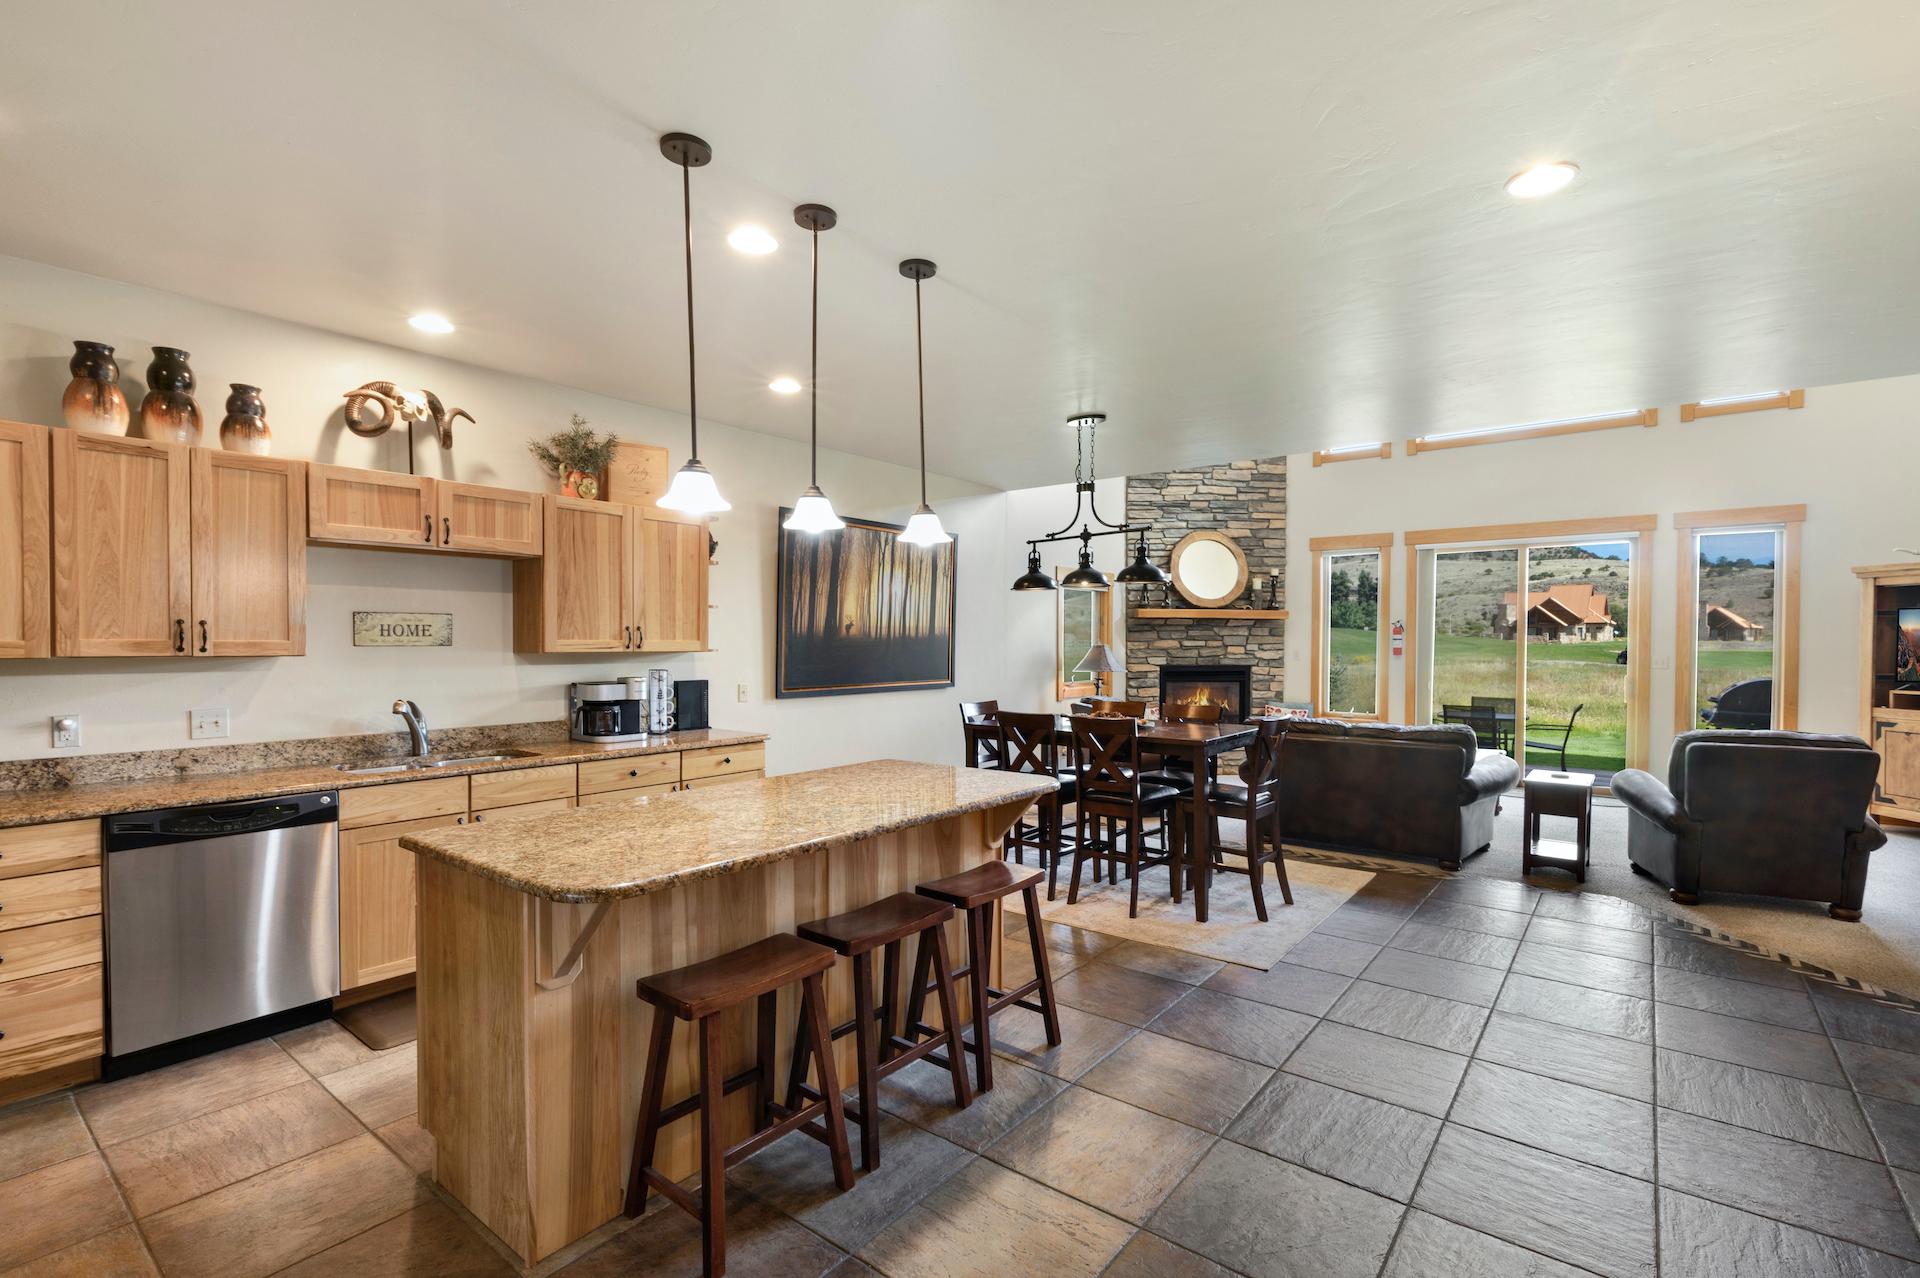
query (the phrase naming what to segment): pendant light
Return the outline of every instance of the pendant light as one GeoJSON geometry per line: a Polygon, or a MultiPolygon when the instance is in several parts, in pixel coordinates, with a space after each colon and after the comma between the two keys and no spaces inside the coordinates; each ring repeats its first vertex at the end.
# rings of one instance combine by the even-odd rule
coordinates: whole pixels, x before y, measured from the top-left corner
{"type": "Polygon", "coordinates": [[[1150,561],[1147,555],[1146,537],[1143,529],[1138,537],[1135,559],[1113,578],[1118,583],[1124,585],[1156,585],[1167,586],[1173,583],[1168,573],[1150,561]]]}
{"type": "Polygon", "coordinates": [[[899,263],[899,272],[915,282],[916,361],[918,396],[921,502],[899,535],[899,541],[916,546],[927,546],[952,542],[952,538],[944,529],[937,515],[927,503],[924,388],[924,360],[921,311],[921,282],[936,275],[936,264],[929,260],[912,257],[899,263]]]}
{"type": "Polygon", "coordinates": [[[712,475],[699,459],[697,427],[697,388],[693,307],[692,240],[690,202],[690,168],[708,165],[713,155],[710,146],[703,140],[690,134],[675,132],[663,135],[659,144],[663,155],[682,168],[686,275],[686,298],[689,368],[689,416],[691,443],[689,459],[676,474],[667,492],[656,503],[663,508],[703,516],[731,510],[730,504],[721,496],[712,475]]]}
{"type": "Polygon", "coordinates": [[[1036,547],[1030,547],[1026,573],[1017,578],[1011,589],[1018,591],[1029,591],[1040,590],[1051,591],[1059,589],[1056,581],[1042,570],[1040,553],[1036,547]]]}
{"type": "Polygon", "coordinates": [[[837,215],[831,208],[817,204],[802,204],[794,210],[795,223],[811,233],[811,364],[809,384],[810,404],[810,482],[782,527],[797,532],[820,533],[844,528],[845,524],[838,516],[817,481],[817,447],[818,439],[817,408],[819,233],[837,225],[837,215]]]}
{"type": "Polygon", "coordinates": [[[1011,589],[1022,591],[1069,589],[1107,591],[1116,583],[1124,586],[1171,585],[1171,577],[1147,558],[1146,534],[1151,524],[1112,523],[1100,515],[1095,497],[1093,446],[1095,430],[1107,420],[1102,412],[1078,412],[1068,422],[1075,432],[1076,458],[1074,475],[1075,509],[1070,520],[1058,530],[1043,537],[1029,539],[1028,571],[1015,580],[1011,589]],[[1092,564],[1091,544],[1094,537],[1132,535],[1138,534],[1134,561],[1111,579],[1092,564]],[[1039,545],[1072,540],[1080,541],[1078,566],[1058,582],[1041,570],[1039,545]],[[1081,522],[1078,533],[1071,532],[1074,522],[1081,522]],[[1083,509],[1091,522],[1082,521],[1083,509]]]}
{"type": "Polygon", "coordinates": [[[1091,552],[1091,534],[1083,529],[1077,568],[1060,580],[1061,588],[1103,592],[1109,590],[1112,583],[1105,573],[1093,566],[1091,552]]]}

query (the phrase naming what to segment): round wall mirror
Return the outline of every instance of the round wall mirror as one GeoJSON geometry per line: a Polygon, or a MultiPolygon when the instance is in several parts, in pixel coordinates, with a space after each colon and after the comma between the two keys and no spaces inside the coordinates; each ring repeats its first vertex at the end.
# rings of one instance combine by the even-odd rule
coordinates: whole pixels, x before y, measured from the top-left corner
{"type": "Polygon", "coordinates": [[[1214,529],[1191,532],[1175,546],[1170,557],[1171,573],[1176,589],[1191,604],[1198,607],[1221,607],[1232,603],[1244,589],[1249,576],[1245,555],[1232,539],[1214,529]]]}

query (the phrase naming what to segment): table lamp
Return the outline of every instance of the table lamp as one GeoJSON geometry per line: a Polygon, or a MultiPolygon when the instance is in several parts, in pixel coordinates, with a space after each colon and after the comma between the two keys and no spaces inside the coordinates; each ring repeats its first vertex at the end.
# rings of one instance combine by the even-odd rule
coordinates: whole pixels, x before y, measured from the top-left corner
{"type": "Polygon", "coordinates": [[[1096,685],[1101,691],[1101,695],[1108,695],[1106,675],[1124,671],[1125,667],[1108,644],[1095,642],[1090,648],[1085,657],[1076,664],[1076,669],[1094,672],[1096,676],[1096,685]]]}

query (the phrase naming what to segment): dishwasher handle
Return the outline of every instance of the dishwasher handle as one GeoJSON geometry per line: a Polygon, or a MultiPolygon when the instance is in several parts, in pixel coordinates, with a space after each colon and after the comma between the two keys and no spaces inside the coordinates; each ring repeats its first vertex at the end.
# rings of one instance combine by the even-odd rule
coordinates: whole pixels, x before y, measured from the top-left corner
{"type": "Polygon", "coordinates": [[[225,804],[170,808],[109,816],[104,821],[103,846],[110,853],[319,824],[336,824],[338,819],[338,793],[328,791],[225,804]]]}

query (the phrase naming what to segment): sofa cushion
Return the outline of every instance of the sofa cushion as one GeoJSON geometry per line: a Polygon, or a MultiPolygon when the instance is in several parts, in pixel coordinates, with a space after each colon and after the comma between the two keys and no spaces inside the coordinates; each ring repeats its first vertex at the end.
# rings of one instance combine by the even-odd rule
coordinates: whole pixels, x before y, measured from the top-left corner
{"type": "Polygon", "coordinates": [[[1823,734],[1776,730],[1746,729],[1695,729],[1675,736],[1670,757],[1667,781],[1668,787],[1684,806],[1687,800],[1687,754],[1689,747],[1698,742],[1760,746],[1848,749],[1872,749],[1861,737],[1845,734],[1823,734]]]}

